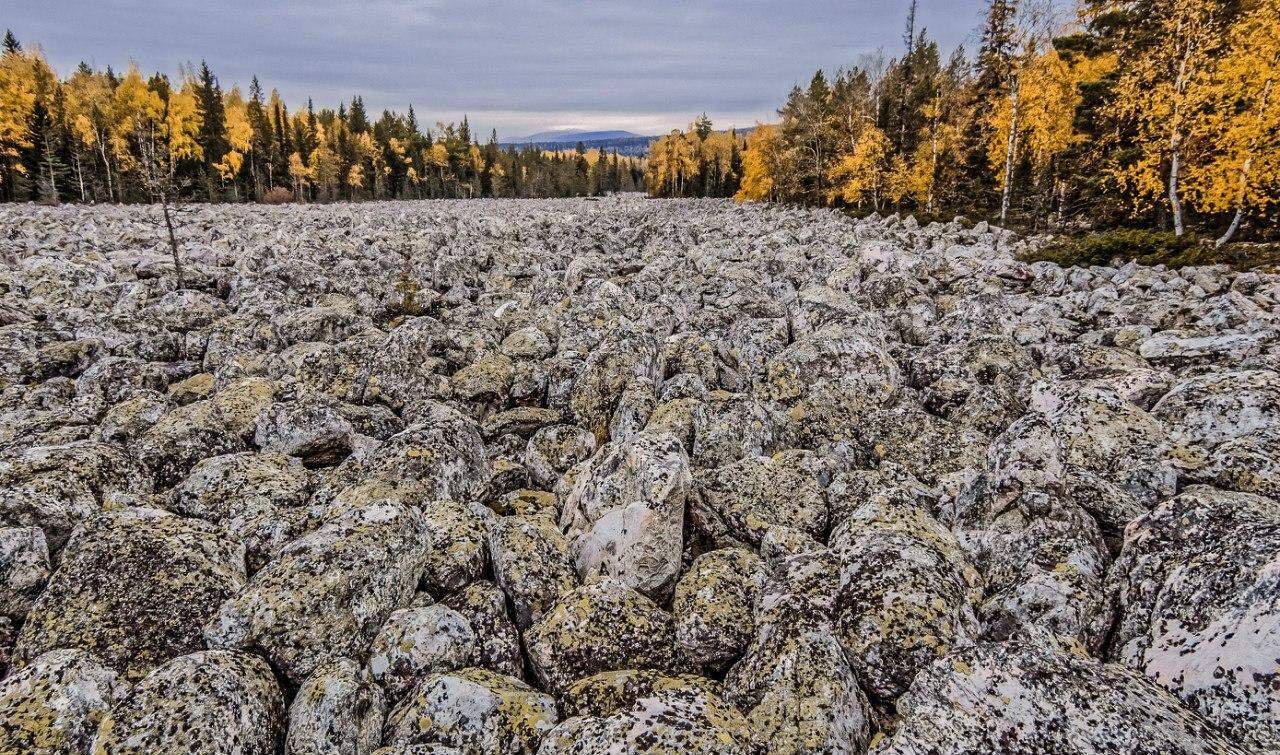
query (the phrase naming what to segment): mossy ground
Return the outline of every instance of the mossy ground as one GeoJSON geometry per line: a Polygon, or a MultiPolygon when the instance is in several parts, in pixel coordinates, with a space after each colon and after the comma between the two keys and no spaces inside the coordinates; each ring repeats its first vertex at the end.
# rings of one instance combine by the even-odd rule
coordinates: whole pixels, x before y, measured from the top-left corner
{"type": "Polygon", "coordinates": [[[1280,270],[1280,243],[1231,243],[1218,250],[1211,241],[1191,234],[1179,237],[1170,232],[1135,229],[1115,229],[1081,236],[1059,238],[1027,257],[1025,261],[1051,261],[1063,266],[1107,266],[1117,259],[1124,262],[1133,261],[1146,265],[1163,264],[1171,268],[1224,263],[1238,270],[1280,270]]]}

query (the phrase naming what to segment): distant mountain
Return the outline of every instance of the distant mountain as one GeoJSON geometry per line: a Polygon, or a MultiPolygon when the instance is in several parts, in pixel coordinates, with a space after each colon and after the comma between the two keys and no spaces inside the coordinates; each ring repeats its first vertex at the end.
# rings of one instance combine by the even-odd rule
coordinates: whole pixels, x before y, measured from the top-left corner
{"type": "Polygon", "coordinates": [[[645,136],[622,130],[591,131],[572,129],[561,129],[542,132],[519,138],[500,140],[501,147],[527,148],[551,151],[572,150],[579,142],[587,149],[594,149],[609,152],[617,151],[620,155],[637,157],[646,155],[650,144],[659,137],[653,136],[645,136]]]}
{"type": "MultiPolygon", "coordinates": [[[[615,151],[621,156],[642,157],[647,155],[650,145],[662,137],[656,136],[643,136],[627,131],[591,131],[568,129],[546,131],[520,138],[500,140],[500,146],[523,149],[530,148],[551,151],[573,150],[579,142],[587,149],[593,149],[609,152],[615,151]]],[[[745,138],[755,127],[737,128],[738,137],[745,138]]]]}
{"type": "Polygon", "coordinates": [[[642,135],[623,130],[592,131],[573,129],[557,129],[537,133],[524,137],[502,140],[510,144],[556,144],[595,141],[612,141],[637,138],[647,138],[642,135]]]}

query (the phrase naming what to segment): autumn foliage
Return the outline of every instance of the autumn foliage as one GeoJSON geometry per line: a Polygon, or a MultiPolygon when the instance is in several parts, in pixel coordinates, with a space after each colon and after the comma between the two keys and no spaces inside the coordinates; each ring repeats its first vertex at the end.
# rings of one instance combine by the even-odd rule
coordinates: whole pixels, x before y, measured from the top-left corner
{"type": "MultiPolygon", "coordinates": [[[[937,45],[909,19],[903,56],[886,61],[883,55],[868,56],[832,75],[820,70],[805,87],[795,87],[779,111],[778,123],[756,128],[744,142],[736,198],[742,201],[780,201],[943,216],[959,213],[1039,229],[1129,227],[1167,228],[1180,237],[1192,226],[1218,234],[1220,246],[1245,226],[1256,239],[1275,236],[1273,213],[1280,196],[1280,0],[1084,0],[1069,24],[1054,16],[1052,5],[1031,0],[991,0],[980,46],[972,60],[963,49],[944,60],[937,45]]],[[[683,193],[704,169],[695,149],[674,144],[678,135],[696,145],[687,134],[673,134],[651,152],[649,191],[662,196],[683,193]]]]}
{"type": "Polygon", "coordinates": [[[166,198],[213,201],[277,201],[286,194],[293,202],[404,198],[534,197],[575,196],[642,189],[644,160],[582,149],[558,153],[500,148],[494,134],[482,145],[466,121],[421,128],[412,107],[403,115],[385,110],[377,120],[371,120],[359,95],[335,110],[308,106],[291,112],[277,92],[265,93],[255,77],[246,92],[236,85],[224,90],[208,66],[180,71],[174,79],[159,73],[148,76],[132,63],[122,73],[81,65],[66,78],[59,78],[36,47],[24,47],[9,33],[0,60],[0,201],[159,201],[166,198]]]}

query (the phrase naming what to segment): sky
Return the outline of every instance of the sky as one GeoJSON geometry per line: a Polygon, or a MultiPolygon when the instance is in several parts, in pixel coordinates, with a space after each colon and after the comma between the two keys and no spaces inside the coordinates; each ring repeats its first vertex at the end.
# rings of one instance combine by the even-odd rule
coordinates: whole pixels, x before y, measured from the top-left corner
{"type": "MultiPolygon", "coordinates": [[[[385,108],[402,111],[413,103],[420,122],[457,121],[466,113],[477,134],[496,128],[504,139],[553,128],[622,129],[656,135],[684,125],[704,110],[722,128],[770,120],[792,85],[806,82],[815,69],[848,66],[881,47],[890,58],[900,52],[908,0],[645,0],[636,2],[544,0],[232,0],[4,0],[0,27],[10,27],[24,45],[38,45],[63,76],[81,61],[122,71],[132,59],[147,73],[159,70],[174,75],[181,65],[206,60],[224,87],[247,84],[255,73],[266,89],[277,88],[292,109],[314,97],[317,107],[332,106],[361,93],[372,117],[385,108]]],[[[986,0],[919,0],[918,21],[947,52],[959,43],[973,48],[986,0]]]]}

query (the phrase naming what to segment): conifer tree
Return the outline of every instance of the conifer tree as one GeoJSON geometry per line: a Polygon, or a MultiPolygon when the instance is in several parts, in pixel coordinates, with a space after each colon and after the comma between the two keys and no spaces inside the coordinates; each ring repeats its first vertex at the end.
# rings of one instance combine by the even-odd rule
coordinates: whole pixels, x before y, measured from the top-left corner
{"type": "Polygon", "coordinates": [[[206,196],[211,200],[216,199],[215,178],[218,174],[218,167],[230,149],[227,143],[225,113],[221,87],[206,62],[202,61],[196,89],[201,123],[198,141],[203,155],[206,196]]]}

